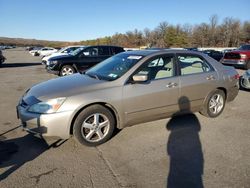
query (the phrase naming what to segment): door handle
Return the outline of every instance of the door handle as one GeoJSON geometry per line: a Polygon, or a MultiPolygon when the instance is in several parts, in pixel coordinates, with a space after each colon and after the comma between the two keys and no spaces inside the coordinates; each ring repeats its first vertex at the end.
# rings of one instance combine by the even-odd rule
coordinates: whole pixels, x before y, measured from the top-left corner
{"type": "Polygon", "coordinates": [[[205,78],[208,80],[215,80],[215,77],[212,75],[210,75],[205,78]]]}
{"type": "Polygon", "coordinates": [[[166,87],[168,88],[172,88],[177,86],[179,84],[171,82],[167,84],[166,87]]]}

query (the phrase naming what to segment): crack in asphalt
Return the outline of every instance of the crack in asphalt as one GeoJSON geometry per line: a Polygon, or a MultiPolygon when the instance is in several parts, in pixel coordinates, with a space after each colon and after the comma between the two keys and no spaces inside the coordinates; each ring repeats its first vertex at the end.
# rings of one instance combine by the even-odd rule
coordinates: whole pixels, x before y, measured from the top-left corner
{"type": "Polygon", "coordinates": [[[119,186],[120,187],[130,187],[128,188],[136,187],[136,185],[134,184],[130,184],[122,182],[119,177],[120,175],[116,173],[115,172],[108,160],[106,159],[105,158],[103,155],[102,151],[97,147],[95,147],[97,150],[100,157],[104,162],[104,163],[108,168],[108,169],[112,175],[115,179],[117,183],[119,186]]]}
{"type": "Polygon", "coordinates": [[[90,178],[91,186],[93,188],[94,188],[94,182],[92,178],[92,176],[90,170],[88,170],[90,178]]]}
{"type": "Polygon", "coordinates": [[[46,176],[52,173],[56,170],[58,169],[56,168],[53,169],[44,173],[39,174],[39,175],[29,177],[32,178],[36,179],[36,184],[38,184],[40,180],[40,179],[42,176],[46,176]]]}

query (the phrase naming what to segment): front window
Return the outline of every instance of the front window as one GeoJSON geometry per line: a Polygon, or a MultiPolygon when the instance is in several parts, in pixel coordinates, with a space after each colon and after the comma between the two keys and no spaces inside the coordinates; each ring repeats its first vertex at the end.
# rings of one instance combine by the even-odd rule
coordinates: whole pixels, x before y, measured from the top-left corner
{"type": "Polygon", "coordinates": [[[74,55],[76,55],[84,49],[84,47],[79,47],[81,48],[78,48],[75,50],[71,52],[70,51],[70,55],[76,56],[74,55]]]}
{"type": "Polygon", "coordinates": [[[100,63],[95,66],[87,71],[85,74],[89,76],[104,80],[112,81],[117,79],[124,75],[127,71],[135,65],[143,56],[137,55],[133,55],[125,53],[123,53],[111,57],[100,63]]]}
{"type": "Polygon", "coordinates": [[[168,55],[170,56],[163,56],[155,58],[143,64],[134,74],[145,75],[148,77],[148,80],[155,80],[159,79],[168,78],[174,76],[174,56],[172,55],[168,55]]]}
{"type": "Polygon", "coordinates": [[[98,50],[99,52],[98,47],[91,47],[89,48],[88,48],[82,51],[81,54],[83,54],[85,56],[93,57],[94,56],[98,56],[98,50]]]}

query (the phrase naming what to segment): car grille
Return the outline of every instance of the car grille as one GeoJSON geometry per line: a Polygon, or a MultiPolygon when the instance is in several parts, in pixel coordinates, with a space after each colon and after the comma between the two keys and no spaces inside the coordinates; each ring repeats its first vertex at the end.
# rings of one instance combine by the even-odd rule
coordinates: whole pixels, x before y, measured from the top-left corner
{"type": "Polygon", "coordinates": [[[224,59],[241,59],[241,58],[240,54],[236,53],[227,53],[224,55],[224,59]]]}

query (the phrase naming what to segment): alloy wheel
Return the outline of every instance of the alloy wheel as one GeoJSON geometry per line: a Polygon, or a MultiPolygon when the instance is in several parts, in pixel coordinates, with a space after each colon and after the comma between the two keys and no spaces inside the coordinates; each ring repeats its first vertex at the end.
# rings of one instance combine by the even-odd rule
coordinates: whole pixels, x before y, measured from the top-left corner
{"type": "Polygon", "coordinates": [[[212,96],[209,102],[209,110],[212,114],[216,114],[215,115],[220,113],[222,110],[224,106],[224,100],[223,96],[219,94],[216,94],[212,96]]]}
{"type": "Polygon", "coordinates": [[[68,67],[64,67],[62,70],[62,76],[70,75],[74,73],[74,70],[72,68],[68,67]]]}
{"type": "Polygon", "coordinates": [[[84,121],[82,125],[81,132],[82,135],[87,141],[92,142],[97,142],[103,139],[108,134],[110,127],[110,122],[108,118],[103,114],[99,113],[95,113],[87,117],[84,121]]]}

